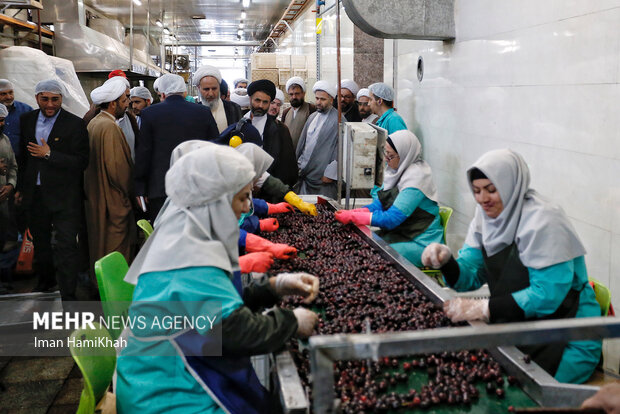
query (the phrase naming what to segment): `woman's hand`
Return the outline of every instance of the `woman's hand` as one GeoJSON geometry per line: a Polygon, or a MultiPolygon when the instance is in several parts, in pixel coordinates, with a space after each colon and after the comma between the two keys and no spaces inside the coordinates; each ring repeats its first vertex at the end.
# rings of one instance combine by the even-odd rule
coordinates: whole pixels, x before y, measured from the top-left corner
{"type": "Polygon", "coordinates": [[[318,315],[310,310],[300,307],[293,310],[298,322],[297,337],[302,338],[306,338],[312,335],[312,333],[318,321],[318,315]]]}
{"type": "Polygon", "coordinates": [[[311,303],[316,297],[319,290],[319,279],[315,276],[303,272],[301,273],[283,273],[278,275],[275,283],[276,293],[281,296],[294,295],[302,296],[305,298],[304,303],[311,303]]]}
{"type": "Polygon", "coordinates": [[[487,322],[489,321],[489,303],[488,299],[454,298],[456,299],[449,300],[444,303],[443,309],[448,318],[453,322],[480,320],[487,322]]]}
{"type": "Polygon", "coordinates": [[[422,264],[425,266],[431,267],[435,269],[439,269],[447,263],[452,256],[452,254],[448,246],[442,244],[436,243],[432,243],[424,249],[421,258],[422,264]]]}

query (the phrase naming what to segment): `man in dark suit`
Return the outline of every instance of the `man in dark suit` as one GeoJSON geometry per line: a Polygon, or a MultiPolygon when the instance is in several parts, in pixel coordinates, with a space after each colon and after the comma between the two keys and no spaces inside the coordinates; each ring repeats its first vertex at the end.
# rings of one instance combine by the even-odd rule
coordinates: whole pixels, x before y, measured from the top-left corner
{"type": "Polygon", "coordinates": [[[140,203],[140,196],[144,197],[147,204],[147,213],[150,219],[154,221],[166,198],[165,185],[165,174],[169,168],[172,151],[177,145],[185,141],[194,139],[205,140],[213,140],[219,136],[218,129],[210,110],[205,105],[198,105],[185,101],[184,96],[187,90],[183,78],[177,75],[167,74],[159,78],[158,88],[164,100],[159,104],[150,106],[142,110],[141,115],[140,144],[137,148],[134,170],[135,191],[140,203]]]}
{"type": "Polygon", "coordinates": [[[276,87],[270,80],[259,80],[251,83],[248,87],[248,94],[250,97],[251,110],[243,117],[250,119],[253,126],[260,132],[263,142],[262,148],[273,157],[274,161],[268,171],[273,176],[279,179],[286,184],[292,186],[297,182],[298,172],[295,150],[293,147],[291,136],[288,129],[284,123],[277,121],[275,117],[267,114],[271,101],[275,98],[276,92],[276,87]]]}
{"type": "Polygon", "coordinates": [[[46,80],[38,83],[35,88],[36,99],[40,109],[23,114],[20,119],[20,154],[18,160],[18,174],[17,191],[15,195],[16,204],[21,205],[26,216],[26,223],[32,233],[34,244],[36,270],[39,275],[39,282],[36,290],[49,290],[57,281],[63,301],[75,300],[75,292],[80,261],[77,238],[81,223],[83,196],[83,173],[88,164],[89,152],[89,142],[86,127],[82,119],[61,108],[65,88],[57,80],[46,80]],[[52,227],[55,231],[56,249],[52,252],[51,241],[52,227]]]}
{"type": "Polygon", "coordinates": [[[221,85],[222,81],[221,72],[215,66],[204,65],[197,69],[193,76],[193,83],[199,90],[202,105],[208,106],[217,124],[219,133],[221,133],[230,125],[239,121],[241,117],[241,108],[235,103],[231,101],[222,99],[221,85]]]}

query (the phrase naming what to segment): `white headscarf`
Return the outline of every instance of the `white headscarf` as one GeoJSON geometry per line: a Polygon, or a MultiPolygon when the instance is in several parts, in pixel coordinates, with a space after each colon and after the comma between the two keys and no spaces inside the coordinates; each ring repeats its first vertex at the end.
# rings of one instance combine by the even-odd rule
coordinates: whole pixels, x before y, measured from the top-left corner
{"type": "Polygon", "coordinates": [[[489,151],[476,161],[467,171],[468,179],[473,192],[473,188],[470,177],[473,169],[478,168],[496,186],[503,204],[503,210],[497,218],[491,219],[478,204],[465,241],[470,246],[476,248],[484,247],[490,257],[516,241],[520,259],[525,266],[538,269],[567,261],[583,255],[587,252],[562,208],[545,199],[529,187],[530,181],[529,168],[520,154],[508,149],[489,151]]]}
{"type": "Polygon", "coordinates": [[[254,180],[258,179],[264,174],[274,161],[273,157],[261,148],[255,144],[251,143],[244,143],[236,147],[236,149],[252,162],[255,171],[255,175],[254,180]]]}
{"type": "Polygon", "coordinates": [[[401,130],[393,133],[389,136],[395,147],[395,149],[399,156],[400,160],[397,170],[389,167],[385,167],[383,189],[388,190],[398,185],[399,192],[410,187],[416,188],[423,192],[425,196],[434,201],[438,202],[437,190],[433,181],[431,168],[421,157],[421,145],[415,134],[407,130],[401,130]]]}
{"type": "Polygon", "coordinates": [[[241,154],[229,147],[207,143],[204,147],[189,152],[172,165],[166,174],[166,192],[169,198],[168,206],[158,218],[158,225],[143,247],[130,268],[125,278],[128,283],[136,284],[140,275],[145,273],[201,266],[212,266],[217,267],[231,274],[238,269],[238,242],[239,232],[238,221],[231,207],[233,196],[252,180],[255,174],[250,162],[241,154]]]}

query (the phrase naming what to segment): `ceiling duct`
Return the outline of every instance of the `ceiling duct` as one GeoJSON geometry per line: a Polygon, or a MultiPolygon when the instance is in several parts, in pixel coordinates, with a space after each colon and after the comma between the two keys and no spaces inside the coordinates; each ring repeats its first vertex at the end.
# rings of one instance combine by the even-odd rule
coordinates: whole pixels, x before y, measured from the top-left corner
{"type": "Polygon", "coordinates": [[[384,38],[430,40],[447,40],[455,38],[454,6],[454,0],[384,0],[380,2],[373,0],[342,0],[346,13],[353,23],[366,33],[375,37],[384,38]]]}

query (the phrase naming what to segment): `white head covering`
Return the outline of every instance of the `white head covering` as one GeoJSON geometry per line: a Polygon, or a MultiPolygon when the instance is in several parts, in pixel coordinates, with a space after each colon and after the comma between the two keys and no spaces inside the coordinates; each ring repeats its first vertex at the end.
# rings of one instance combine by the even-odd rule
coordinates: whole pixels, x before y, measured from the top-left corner
{"type": "Polygon", "coordinates": [[[92,100],[95,105],[99,105],[103,103],[112,102],[116,100],[126,92],[127,87],[125,82],[123,82],[127,80],[119,76],[117,76],[107,80],[104,84],[97,88],[92,91],[90,95],[92,100]]]}
{"type": "Polygon", "coordinates": [[[236,149],[252,162],[256,174],[253,179],[256,180],[264,174],[274,161],[273,157],[261,148],[255,144],[251,143],[244,143],[236,147],[236,149]]]}
{"type": "Polygon", "coordinates": [[[282,103],[284,103],[284,99],[285,100],[283,91],[278,88],[276,88],[276,95],[274,99],[276,99],[280,101],[282,103]]]}
{"type": "Polygon", "coordinates": [[[356,95],[356,99],[359,100],[359,98],[363,97],[364,96],[370,98],[370,90],[367,88],[363,88],[359,90],[356,95]]]}
{"type": "Polygon", "coordinates": [[[357,83],[352,80],[348,79],[345,79],[341,81],[341,87],[345,89],[347,89],[352,93],[354,97],[356,96],[359,90],[359,85],[358,87],[357,83]]]}
{"type": "Polygon", "coordinates": [[[407,130],[401,130],[393,133],[389,136],[399,156],[400,161],[397,169],[386,167],[384,174],[384,190],[389,190],[398,185],[399,191],[412,187],[418,189],[423,192],[425,196],[434,201],[438,202],[437,190],[433,181],[431,168],[421,157],[421,145],[415,134],[407,130]]]}
{"type": "Polygon", "coordinates": [[[0,118],[6,118],[8,115],[8,110],[6,106],[4,104],[0,103],[0,118]]]}
{"type": "Polygon", "coordinates": [[[233,81],[234,88],[237,88],[237,85],[240,83],[244,83],[248,84],[251,82],[248,79],[244,78],[238,78],[233,81]]]}
{"type": "Polygon", "coordinates": [[[37,83],[35,87],[35,95],[45,92],[56,94],[65,95],[65,89],[61,82],[57,80],[53,79],[49,79],[47,80],[43,80],[37,83]]]}
{"type": "Polygon", "coordinates": [[[159,89],[159,84],[161,77],[157,77],[159,78],[156,78],[153,84],[153,88],[155,92],[160,92],[159,89]]]}
{"type": "Polygon", "coordinates": [[[287,94],[291,86],[295,85],[299,85],[303,91],[304,93],[306,90],[306,85],[304,81],[301,77],[292,77],[287,81],[286,86],[286,87],[287,94]]]}
{"type": "Polygon", "coordinates": [[[178,93],[183,93],[187,91],[187,88],[184,80],[181,76],[174,74],[165,74],[159,78],[158,88],[160,93],[162,93],[166,95],[178,93]]]}
{"type": "Polygon", "coordinates": [[[494,219],[487,216],[480,205],[477,206],[474,218],[471,222],[465,243],[474,248],[484,247],[490,257],[515,242],[518,248],[520,260],[525,266],[538,269],[567,261],[583,255],[587,252],[562,208],[545,199],[529,187],[530,181],[529,168],[520,154],[508,149],[489,151],[476,161],[467,171],[468,179],[473,192],[470,176],[473,169],[478,168],[496,186],[503,204],[503,211],[494,219]]]}
{"type": "Polygon", "coordinates": [[[231,207],[233,196],[252,180],[255,173],[250,162],[241,154],[229,147],[206,143],[203,147],[189,152],[172,165],[166,174],[166,191],[169,198],[168,206],[158,217],[158,224],[134,261],[125,278],[128,283],[136,284],[140,275],[145,273],[201,266],[212,266],[217,267],[231,274],[238,269],[238,242],[239,232],[238,221],[231,207]]]}
{"type": "Polygon", "coordinates": [[[313,87],[313,92],[319,91],[323,91],[330,95],[332,98],[336,98],[337,94],[337,91],[335,86],[331,85],[328,81],[324,80],[320,80],[315,83],[313,87]]]}
{"type": "Polygon", "coordinates": [[[148,88],[142,86],[138,86],[133,88],[130,90],[130,97],[136,97],[152,101],[153,99],[151,94],[148,88]]]}
{"type": "Polygon", "coordinates": [[[242,107],[249,107],[250,105],[250,99],[248,95],[247,94],[247,90],[243,88],[236,88],[231,95],[230,99],[237,104],[242,107]]]}
{"type": "Polygon", "coordinates": [[[377,97],[391,102],[394,101],[394,89],[388,85],[384,83],[375,83],[368,86],[371,93],[377,97]]]}
{"type": "Polygon", "coordinates": [[[7,79],[0,79],[0,92],[4,92],[9,90],[13,90],[14,88],[12,83],[7,79]]]}
{"type": "Polygon", "coordinates": [[[217,79],[218,84],[222,82],[222,78],[220,70],[216,67],[208,65],[204,65],[199,67],[194,74],[193,78],[193,82],[195,86],[199,86],[201,79],[207,76],[211,76],[217,79]]]}

